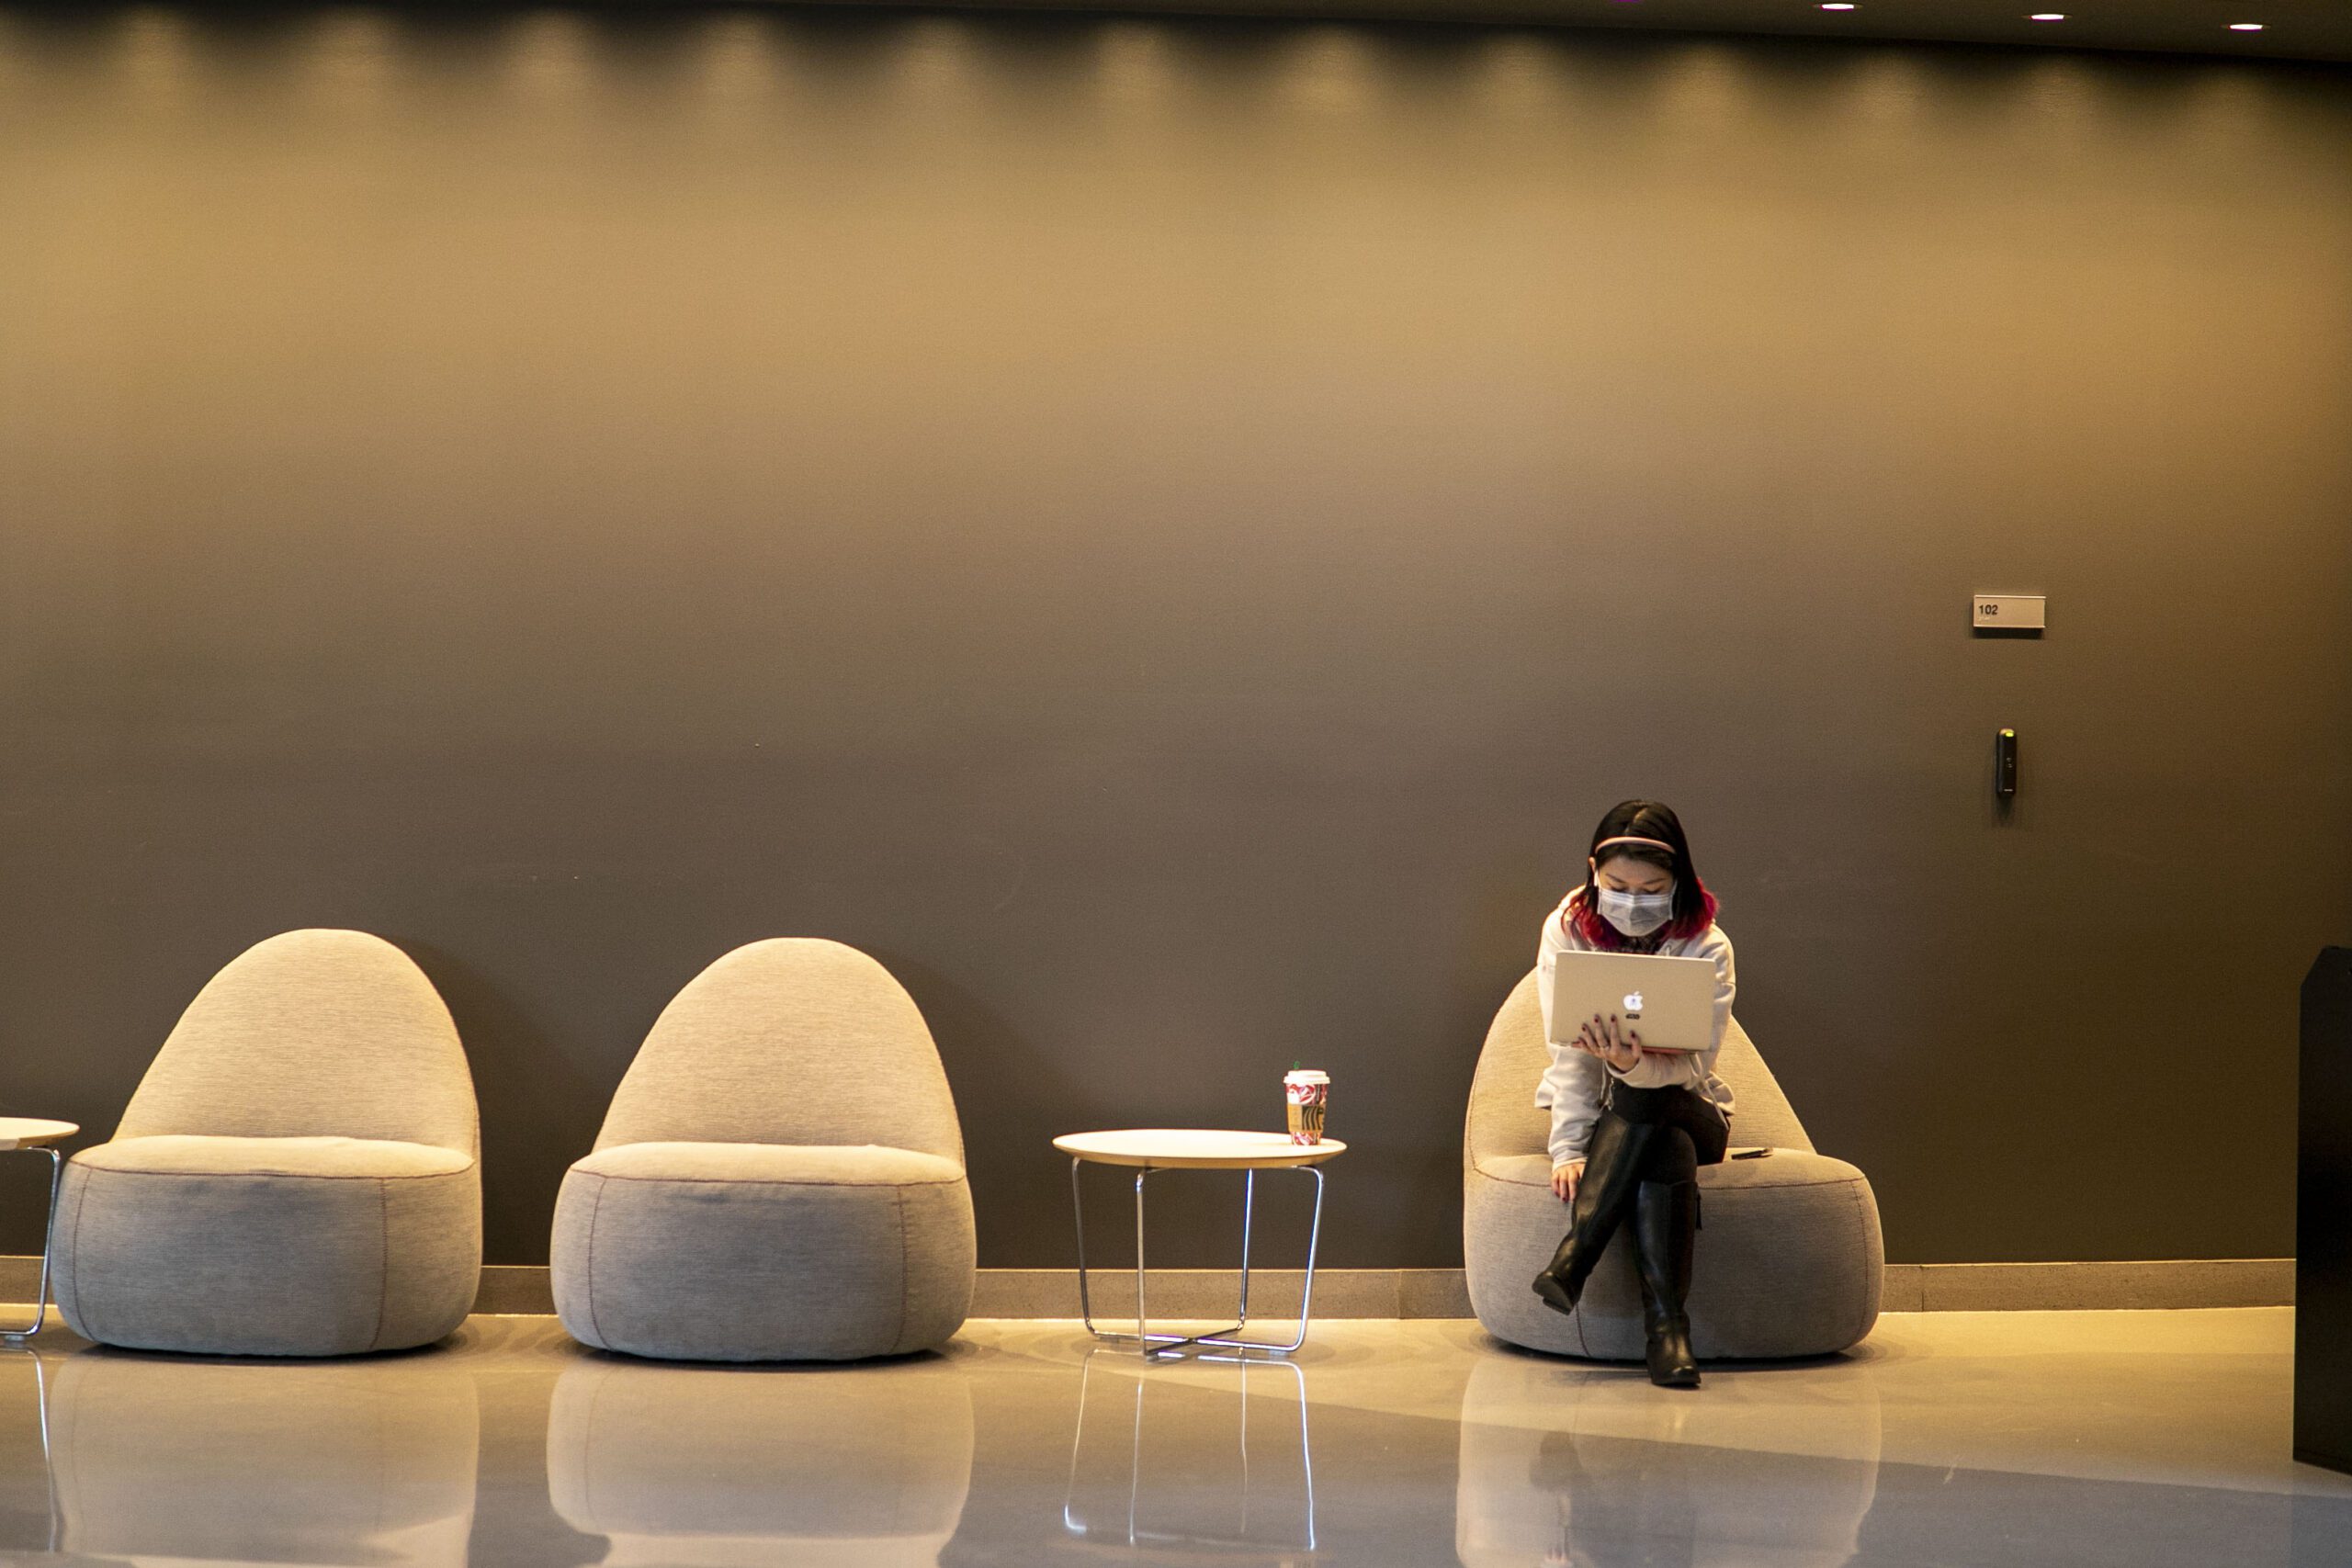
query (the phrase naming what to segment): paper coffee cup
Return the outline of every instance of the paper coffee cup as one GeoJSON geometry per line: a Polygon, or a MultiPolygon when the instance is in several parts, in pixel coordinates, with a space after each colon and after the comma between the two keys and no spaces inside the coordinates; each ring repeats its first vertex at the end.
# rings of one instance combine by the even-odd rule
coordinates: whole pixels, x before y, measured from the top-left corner
{"type": "Polygon", "coordinates": [[[1329,1074],[1318,1070],[1295,1068],[1283,1078],[1290,1139],[1295,1144],[1313,1145],[1322,1142],[1329,1083],[1329,1074]]]}

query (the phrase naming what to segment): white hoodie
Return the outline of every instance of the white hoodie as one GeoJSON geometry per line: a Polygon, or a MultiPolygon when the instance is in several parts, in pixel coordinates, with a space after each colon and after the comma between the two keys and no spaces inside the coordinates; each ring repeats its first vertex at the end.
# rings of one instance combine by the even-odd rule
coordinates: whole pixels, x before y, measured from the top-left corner
{"type": "Polygon", "coordinates": [[[1590,1054],[1555,1041],[1550,1014],[1552,976],[1559,953],[1597,951],[1575,928],[1569,914],[1577,895],[1572,893],[1545,920],[1539,947],[1537,982],[1551,1062],[1539,1082],[1534,1103],[1553,1111],[1549,1150],[1554,1164],[1584,1159],[1593,1124],[1600,1112],[1606,1074],[1639,1089],[1685,1085],[1730,1115],[1733,1108],[1733,1092],[1713,1071],[1730,1017],[1736,985],[1732,943],[1718,925],[1712,924],[1695,938],[1665,940],[1656,951],[1663,956],[1702,956],[1713,959],[1718,976],[1712,1043],[1705,1050],[1692,1053],[1645,1053],[1634,1068],[1622,1073],[1590,1054]]]}

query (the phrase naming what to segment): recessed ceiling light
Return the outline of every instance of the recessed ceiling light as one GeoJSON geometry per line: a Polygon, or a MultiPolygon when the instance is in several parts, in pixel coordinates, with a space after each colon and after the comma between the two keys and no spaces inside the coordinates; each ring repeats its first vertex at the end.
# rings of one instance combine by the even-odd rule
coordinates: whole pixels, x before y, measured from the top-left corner
{"type": "Polygon", "coordinates": [[[1826,10],[1848,11],[1855,9],[1856,6],[1845,0],[1828,0],[1818,7],[1826,10]]]}
{"type": "Polygon", "coordinates": [[[2249,31],[2263,30],[2263,24],[2257,23],[2235,23],[2230,25],[2231,30],[2237,30],[2249,31]]]}
{"type": "Polygon", "coordinates": [[[2065,19],[2064,14],[2055,13],[2041,13],[2031,15],[2029,19],[2038,22],[2052,22],[2065,19]]]}

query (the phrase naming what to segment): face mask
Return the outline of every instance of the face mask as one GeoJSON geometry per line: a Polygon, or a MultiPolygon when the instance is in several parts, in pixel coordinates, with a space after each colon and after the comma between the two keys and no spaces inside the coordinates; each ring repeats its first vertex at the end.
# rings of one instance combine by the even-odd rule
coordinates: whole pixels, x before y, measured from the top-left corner
{"type": "Polygon", "coordinates": [[[1672,919],[1674,893],[1670,890],[1657,894],[1640,894],[1607,889],[1600,890],[1598,906],[1600,913],[1613,927],[1627,937],[1639,939],[1655,931],[1672,919]]]}

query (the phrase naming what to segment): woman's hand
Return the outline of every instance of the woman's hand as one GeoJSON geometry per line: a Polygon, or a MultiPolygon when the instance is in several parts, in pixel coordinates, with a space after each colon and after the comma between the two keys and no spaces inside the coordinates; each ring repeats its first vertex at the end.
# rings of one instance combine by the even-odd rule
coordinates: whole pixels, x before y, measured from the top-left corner
{"type": "Polygon", "coordinates": [[[1574,1046],[1600,1058],[1610,1066],[1621,1072],[1630,1071],[1641,1063],[1643,1056],[1638,1032],[1623,1026],[1617,1015],[1597,1015],[1581,1026],[1574,1046]]]}
{"type": "Polygon", "coordinates": [[[1563,1201],[1572,1201],[1580,1183],[1586,1162],[1582,1159],[1555,1163],[1552,1175],[1552,1186],[1556,1197],[1563,1201]]]}

